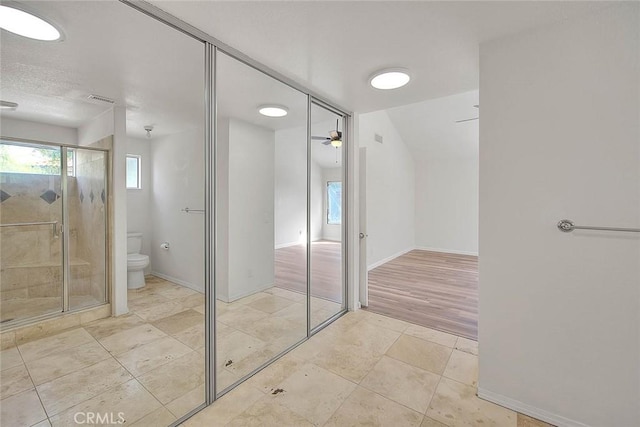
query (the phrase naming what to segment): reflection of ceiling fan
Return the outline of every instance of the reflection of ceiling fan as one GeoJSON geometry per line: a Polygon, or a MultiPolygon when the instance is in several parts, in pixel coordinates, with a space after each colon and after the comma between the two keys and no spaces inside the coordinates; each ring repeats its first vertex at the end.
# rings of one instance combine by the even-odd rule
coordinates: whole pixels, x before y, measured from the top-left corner
{"type": "MultiPolygon", "coordinates": [[[[471,121],[477,120],[480,118],[478,117],[474,117],[472,118],[464,119],[455,121],[455,123],[459,123],[471,121]]],[[[479,105],[474,105],[474,107],[479,109],[479,105]]]]}
{"type": "Polygon", "coordinates": [[[329,133],[329,137],[315,136],[310,137],[313,140],[319,140],[323,141],[323,145],[330,145],[336,148],[341,147],[342,143],[342,132],[337,130],[338,129],[339,119],[336,119],[336,130],[331,130],[329,133]]]}

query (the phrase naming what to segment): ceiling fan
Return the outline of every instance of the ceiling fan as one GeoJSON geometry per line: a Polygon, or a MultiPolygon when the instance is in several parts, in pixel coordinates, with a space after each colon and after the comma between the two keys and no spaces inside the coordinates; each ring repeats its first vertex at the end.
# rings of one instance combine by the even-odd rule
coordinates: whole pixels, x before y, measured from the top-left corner
{"type": "MultiPolygon", "coordinates": [[[[455,123],[459,123],[471,121],[477,120],[480,118],[478,117],[471,117],[473,118],[469,118],[455,121],[455,123]]],[[[479,104],[475,105],[474,106],[474,107],[479,109],[479,104]]]]}
{"type": "Polygon", "coordinates": [[[337,130],[338,129],[339,119],[336,119],[336,129],[329,131],[329,137],[315,136],[310,137],[313,140],[318,140],[323,141],[322,144],[325,145],[330,145],[336,148],[341,147],[342,143],[342,132],[337,130]]]}

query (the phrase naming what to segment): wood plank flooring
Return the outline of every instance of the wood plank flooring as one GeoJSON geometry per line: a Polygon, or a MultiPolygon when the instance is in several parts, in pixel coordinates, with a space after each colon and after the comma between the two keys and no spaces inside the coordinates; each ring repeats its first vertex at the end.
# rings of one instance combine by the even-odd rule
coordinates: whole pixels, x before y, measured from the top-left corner
{"type": "MultiPolygon", "coordinates": [[[[336,302],[341,303],[343,298],[341,274],[342,269],[341,242],[323,241],[312,242],[311,253],[311,296],[326,299],[336,302]]],[[[282,288],[303,293],[307,293],[306,276],[306,249],[305,244],[276,249],[275,265],[276,286],[282,288]]]]}
{"type": "Polygon", "coordinates": [[[369,304],[367,310],[471,339],[477,340],[478,294],[478,258],[474,256],[450,254],[418,250],[414,250],[368,272],[369,274],[369,304]]]}

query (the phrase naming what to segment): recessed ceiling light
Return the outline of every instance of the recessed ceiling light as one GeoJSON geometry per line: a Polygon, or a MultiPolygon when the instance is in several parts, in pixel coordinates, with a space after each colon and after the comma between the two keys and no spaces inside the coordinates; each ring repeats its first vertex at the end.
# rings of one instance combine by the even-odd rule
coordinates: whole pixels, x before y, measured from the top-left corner
{"type": "Polygon", "coordinates": [[[32,14],[19,9],[3,5],[0,5],[0,28],[4,29],[15,34],[33,39],[47,41],[53,41],[58,40],[62,37],[60,31],[48,22],[32,14]]]}
{"type": "Polygon", "coordinates": [[[18,106],[18,104],[14,102],[4,101],[0,101],[0,109],[3,110],[16,110],[18,106]]]}
{"type": "Polygon", "coordinates": [[[375,88],[384,90],[395,89],[404,86],[410,81],[410,77],[408,73],[408,70],[400,68],[396,68],[392,69],[387,69],[376,72],[369,80],[370,84],[375,88]]]}
{"type": "Polygon", "coordinates": [[[263,105],[258,108],[259,113],[265,116],[270,117],[283,117],[288,114],[288,110],[286,107],[279,105],[263,105]]]}

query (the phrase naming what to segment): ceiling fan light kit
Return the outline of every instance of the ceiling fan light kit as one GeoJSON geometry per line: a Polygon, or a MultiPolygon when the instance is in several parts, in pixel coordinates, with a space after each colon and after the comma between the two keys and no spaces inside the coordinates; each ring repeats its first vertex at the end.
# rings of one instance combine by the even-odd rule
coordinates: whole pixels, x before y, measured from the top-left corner
{"type": "Polygon", "coordinates": [[[389,90],[399,88],[408,84],[411,79],[408,69],[402,68],[391,68],[377,71],[369,78],[369,82],[372,87],[382,90],[389,90]]]}

